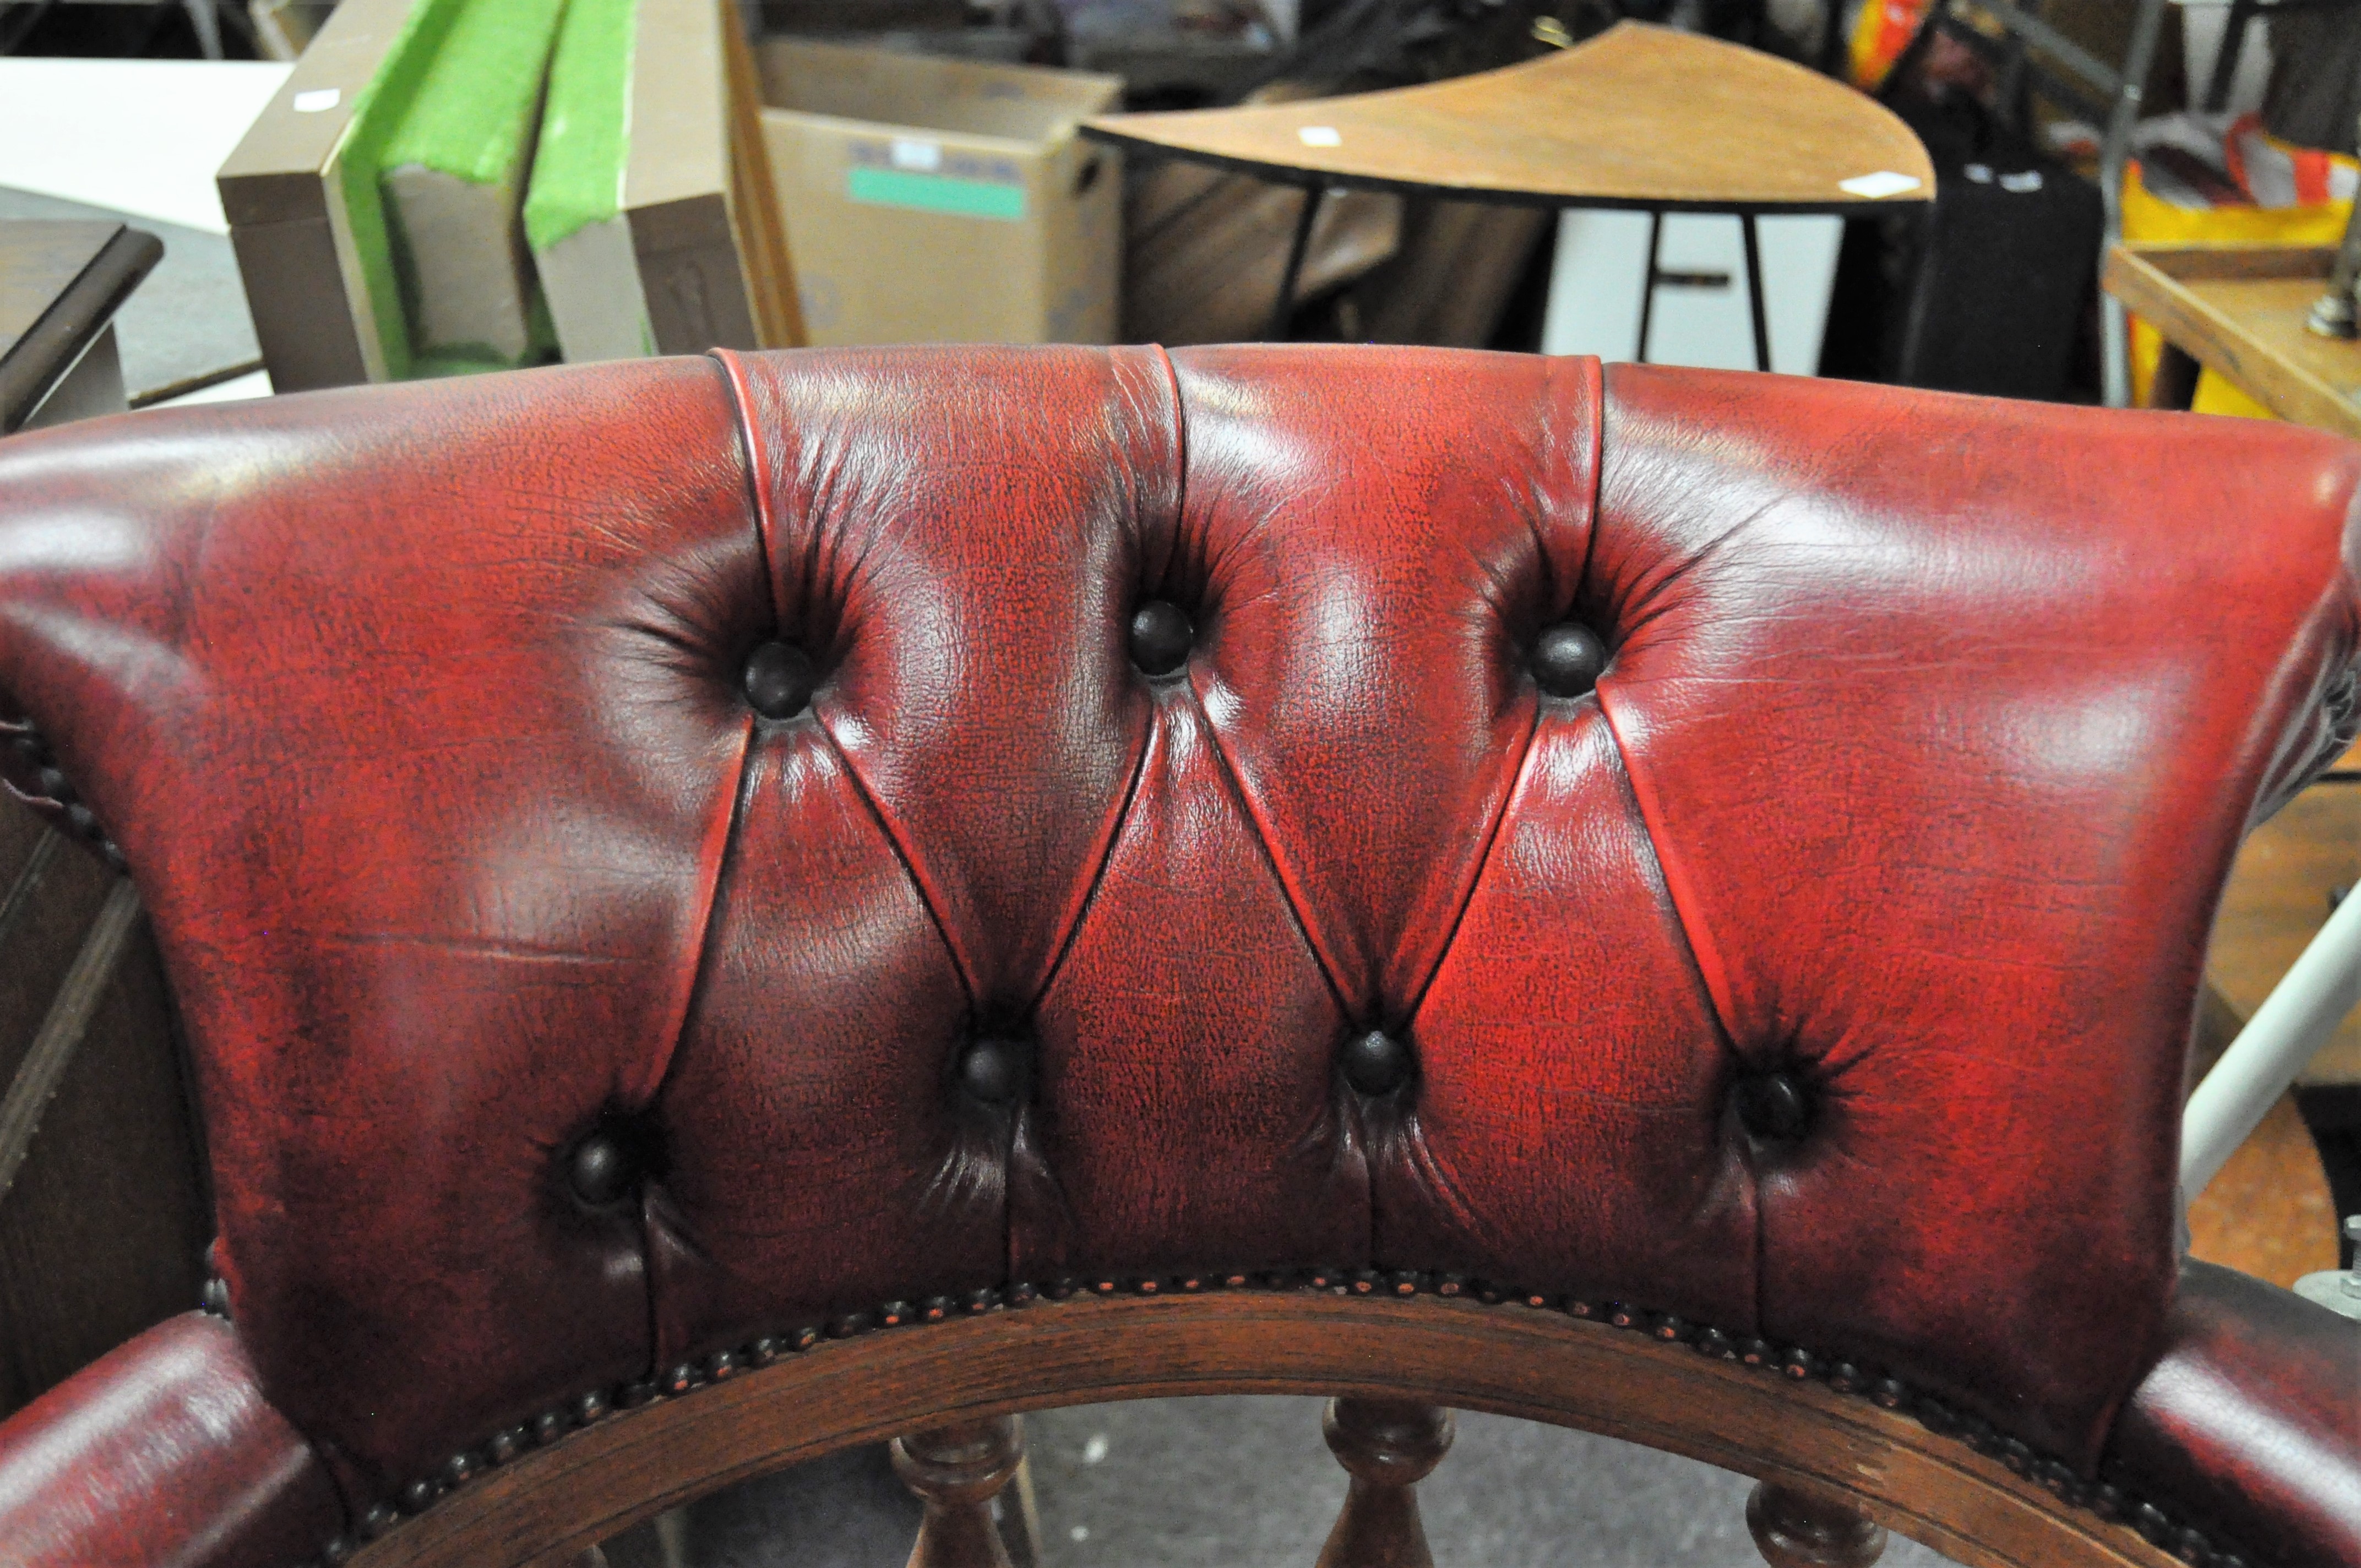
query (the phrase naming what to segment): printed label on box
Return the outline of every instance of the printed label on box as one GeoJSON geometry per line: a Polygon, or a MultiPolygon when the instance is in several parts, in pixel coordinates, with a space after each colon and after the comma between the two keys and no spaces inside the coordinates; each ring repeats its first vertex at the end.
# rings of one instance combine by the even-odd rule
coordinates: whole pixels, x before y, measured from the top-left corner
{"type": "Polygon", "coordinates": [[[1027,214],[1023,170],[1008,158],[980,155],[911,138],[850,142],[847,194],[853,202],[1006,221],[1021,221],[1027,214]]]}

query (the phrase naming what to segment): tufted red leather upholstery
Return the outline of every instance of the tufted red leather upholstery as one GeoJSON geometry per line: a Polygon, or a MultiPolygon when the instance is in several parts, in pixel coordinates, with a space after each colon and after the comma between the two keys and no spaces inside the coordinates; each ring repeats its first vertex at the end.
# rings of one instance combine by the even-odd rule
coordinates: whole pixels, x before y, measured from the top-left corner
{"type": "Polygon", "coordinates": [[[2350,738],[2356,637],[2355,448],[2297,428],[2016,405],[1817,382],[1425,350],[897,351],[669,361],[336,393],[92,425],[0,446],[0,683],[125,856],[152,911],[199,1061],[236,1331],[269,1401],[318,1446],[357,1510],[570,1392],[636,1379],[777,1327],[1058,1273],[1334,1265],[1445,1270],[1616,1300],[1883,1366],[2087,1474],[2167,1337],[2175,1122],[2204,935],[2239,834],[2350,738]],[[748,652],[780,638],[809,652],[821,678],[808,714],[762,719],[738,688],[748,652]],[[1526,667],[1536,638],[1573,620],[1613,651],[1594,696],[1544,696],[1526,667]],[[1127,659],[1126,625],[1146,599],[1183,608],[1197,637],[1179,675],[1151,680],[1127,659]],[[1408,1044],[1411,1082],[1368,1096],[1338,1074],[1339,1047],[1371,1029],[1408,1044]],[[567,1186],[570,1152],[597,1132],[645,1179],[602,1208],[567,1186]],[[963,1051],[1005,1041],[1023,1090],[1008,1106],[961,1091],[963,1051]],[[1801,1129],[1773,1136],[1737,1107],[1763,1085],[1796,1089],[1801,1129]]]}

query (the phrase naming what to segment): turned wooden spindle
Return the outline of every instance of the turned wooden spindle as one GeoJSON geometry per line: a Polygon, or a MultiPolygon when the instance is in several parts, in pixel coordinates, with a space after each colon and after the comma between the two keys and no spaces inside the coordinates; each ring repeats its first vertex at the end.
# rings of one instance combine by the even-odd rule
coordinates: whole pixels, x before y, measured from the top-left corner
{"type": "Polygon", "coordinates": [[[1024,1458],[1024,1440],[1019,1418],[1005,1417],[938,1429],[896,1439],[891,1444],[891,1460],[899,1477],[924,1503],[924,1517],[908,1568],[1011,1568],[1012,1559],[991,1511],[992,1499],[1017,1471],[1024,1458]]]}
{"type": "Polygon", "coordinates": [[[1773,1568],[1869,1568],[1881,1558],[1887,1542],[1887,1530],[1852,1509],[1817,1494],[1763,1480],[1752,1490],[1746,1507],[1746,1522],[1761,1553],[1773,1568]]]}
{"type": "Polygon", "coordinates": [[[1449,1411],[1406,1400],[1342,1398],[1330,1400],[1322,1425],[1328,1445],[1352,1477],[1345,1504],[1320,1555],[1317,1568],[1433,1568],[1413,1488],[1438,1464],[1454,1441],[1455,1422],[1449,1411]]]}

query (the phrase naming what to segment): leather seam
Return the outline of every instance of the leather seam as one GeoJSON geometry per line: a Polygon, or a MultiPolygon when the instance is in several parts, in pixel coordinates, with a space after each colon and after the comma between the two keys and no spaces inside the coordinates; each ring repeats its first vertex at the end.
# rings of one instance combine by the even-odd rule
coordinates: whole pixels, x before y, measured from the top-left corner
{"type": "Polygon", "coordinates": [[[1169,577],[1180,551],[1182,534],[1186,525],[1189,466],[1189,436],[1184,402],[1178,376],[1178,368],[1162,345],[1150,345],[1147,347],[1161,368],[1171,402],[1174,471],[1172,522],[1163,557],[1148,579],[1151,584],[1162,583],[1169,577]]]}
{"type": "MultiPolygon", "coordinates": [[[[1666,852],[1662,814],[1652,792],[1643,787],[1602,681],[1598,696],[1621,779],[1639,815],[1650,853],[1664,882],[1675,933],[1705,992],[1708,1014],[1724,1054],[1733,1065],[1743,1066],[1744,1059],[1736,1047],[1730,1009],[1717,980],[1719,971],[1708,971],[1692,928],[1693,917],[1684,903],[1695,903],[1683,865],[1666,852]]],[[[1752,1255],[1754,1325],[1758,1332],[1768,1320],[1764,1297],[1766,1239],[1762,1181],[1751,1164],[1741,1162],[1751,1190],[1754,1235],[1752,1255]]]]}
{"type": "Polygon", "coordinates": [[[1596,553],[1603,491],[1605,382],[1602,364],[1596,356],[1585,356],[1578,361],[1582,370],[1583,391],[1587,402],[1584,450],[1588,466],[1581,560],[1577,564],[1570,601],[1579,605],[1588,586],[1591,564],[1596,553]]]}
{"type": "Polygon", "coordinates": [[[1202,693],[1191,680],[1189,690],[1204,721],[1210,748],[1219,762],[1230,792],[1239,804],[1242,817],[1272,872],[1282,900],[1320,970],[1339,1012],[1348,1027],[1360,1023],[1348,1002],[1334,960],[1305,915],[1301,896],[1272,843],[1271,837],[1251,794],[1246,789],[1217,727],[1207,713],[1202,693]]]}
{"type": "MultiPolygon", "coordinates": [[[[740,798],[747,786],[753,735],[753,720],[748,717],[741,730],[729,809],[719,815],[718,826],[708,828],[697,859],[701,883],[696,907],[694,936],[686,945],[692,956],[692,965],[668,1027],[657,1034],[663,1051],[644,1076],[644,1087],[625,1100],[637,1100],[631,1109],[643,1109],[656,1101],[667,1080],[704,981],[719,890],[739,825],[740,798]]],[[[763,509],[756,451],[752,444],[735,362],[717,348],[731,394],[756,520],[758,554],[763,556],[766,591],[771,581],[762,535],[763,509]]]]}
{"type": "Polygon", "coordinates": [[[719,364],[729,390],[745,465],[748,499],[754,524],[755,542],[762,565],[764,592],[771,604],[773,628],[780,627],[783,618],[772,547],[774,525],[753,425],[751,391],[740,356],[726,347],[709,349],[708,356],[719,364]]]}
{"type": "MultiPolygon", "coordinates": [[[[661,1101],[679,1058],[681,1044],[697,1013],[712,973],[713,948],[718,939],[719,903],[736,858],[756,775],[752,763],[757,737],[756,721],[749,716],[743,722],[730,808],[726,817],[722,844],[708,894],[689,984],[673,1044],[644,1102],[651,1107],[661,1101]]],[[[663,1316],[656,1261],[658,1254],[649,1206],[643,1195],[638,1208],[642,1277],[646,1283],[648,1342],[652,1371],[664,1358],[663,1316]]]]}
{"type": "Polygon", "coordinates": [[[936,894],[928,885],[865,778],[828,725],[816,715],[815,728],[834,754],[865,810],[910,883],[915,896],[940,941],[967,995],[971,1014],[982,1005],[976,981],[964,954],[952,940],[936,894]]]}
{"type": "Polygon", "coordinates": [[[1471,869],[1434,957],[1404,1012],[1406,1025],[1412,1025],[1435,980],[1452,950],[1485,873],[1488,870],[1510,806],[1527,775],[1543,718],[1541,698],[1535,696],[1512,767],[1502,770],[1508,784],[1500,792],[1477,853],[1471,858],[1471,869]]]}
{"type": "Polygon", "coordinates": [[[1157,742],[1157,729],[1161,708],[1151,695],[1148,720],[1142,727],[1141,739],[1129,766],[1127,782],[1095,865],[1040,981],[1026,1003],[1025,1011],[1029,1014],[1037,1008],[1053,987],[1063,968],[1095,901],[1116,849],[1128,824],[1146,770],[1147,762],[1157,742]]]}
{"type": "MultiPolygon", "coordinates": [[[[1037,1006],[1053,984],[1076,938],[1129,818],[1153,738],[1159,706],[1150,691],[1146,719],[1127,767],[1128,778],[1112,813],[1104,820],[1094,846],[1096,864],[1060,916],[1064,929],[1057,934],[1047,961],[1024,1003],[1027,1012],[1037,1006]]],[[[1177,379],[1170,381],[1176,455],[1175,496],[1172,533],[1177,537],[1181,506],[1180,487],[1185,483],[1185,460],[1177,379]]],[[[1125,357],[1119,349],[1106,355],[1111,377],[1120,386],[1125,357]]],[[[1133,544],[1139,545],[1138,486],[1133,486],[1133,544]]],[[[1164,361],[1168,378],[1171,375],[1169,360],[1164,361]]]]}

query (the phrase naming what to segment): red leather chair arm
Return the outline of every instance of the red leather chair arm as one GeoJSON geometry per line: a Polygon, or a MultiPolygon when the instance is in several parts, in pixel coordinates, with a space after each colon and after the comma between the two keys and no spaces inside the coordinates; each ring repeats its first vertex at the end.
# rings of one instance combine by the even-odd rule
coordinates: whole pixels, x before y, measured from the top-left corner
{"type": "Polygon", "coordinates": [[[0,1426],[0,1555],[14,1568],[279,1568],[313,1559],[344,1527],[346,1510],[315,1451],[262,1396],[235,1331],[220,1321],[194,1312],[160,1323],[54,1388],[0,1426]]]}
{"type": "Polygon", "coordinates": [[[2137,1388],[2118,1422],[2109,1455],[2109,1473],[2124,1488],[2246,1552],[2255,1568],[2361,1568],[2361,1324],[2245,1275],[2209,1264],[2186,1262],[2168,1324],[2165,1354],[2137,1388]]]}

